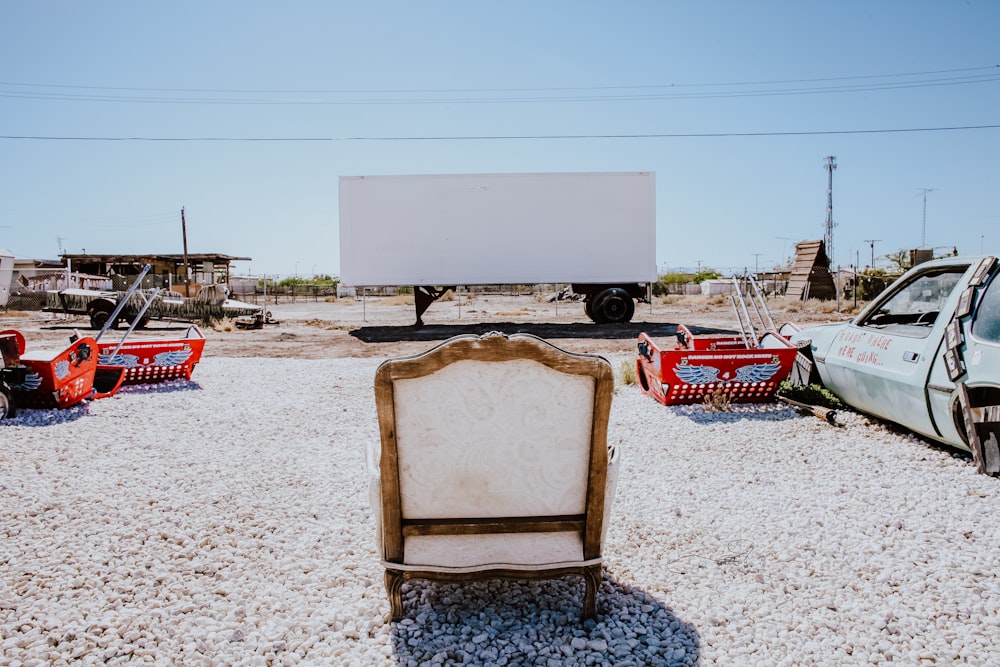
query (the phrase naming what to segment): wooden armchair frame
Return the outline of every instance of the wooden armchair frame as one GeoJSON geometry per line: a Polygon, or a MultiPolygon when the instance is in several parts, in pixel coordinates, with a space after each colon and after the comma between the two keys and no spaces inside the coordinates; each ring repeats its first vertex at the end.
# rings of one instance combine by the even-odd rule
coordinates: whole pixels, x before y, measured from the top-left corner
{"type": "Polygon", "coordinates": [[[608,361],[599,356],[570,353],[528,334],[494,334],[457,336],[420,355],[386,361],[376,370],[375,391],[381,439],[381,455],[377,464],[378,490],[372,501],[377,517],[380,542],[392,620],[399,620],[403,614],[401,588],[405,580],[418,579],[464,582],[495,578],[526,579],[547,579],[573,575],[583,576],[585,584],[582,618],[596,616],[596,594],[602,575],[602,545],[607,511],[613,498],[614,484],[608,492],[609,457],[607,431],[614,381],[613,371],[608,361]],[[463,516],[462,507],[455,507],[454,517],[404,517],[400,483],[396,384],[402,380],[427,377],[454,363],[461,361],[499,362],[526,360],[540,363],[552,371],[593,379],[593,405],[579,406],[580,418],[589,420],[589,463],[582,512],[556,515],[505,516],[463,516]],[[415,536],[521,535],[536,532],[540,541],[547,535],[568,532],[579,536],[583,551],[578,561],[526,565],[486,562],[455,568],[407,564],[405,559],[407,540],[415,536]]]}

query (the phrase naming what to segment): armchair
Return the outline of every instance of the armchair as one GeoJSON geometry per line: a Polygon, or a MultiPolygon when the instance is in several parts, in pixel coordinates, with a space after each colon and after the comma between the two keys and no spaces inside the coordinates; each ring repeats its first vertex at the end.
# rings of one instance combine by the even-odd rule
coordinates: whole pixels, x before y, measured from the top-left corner
{"type": "Polygon", "coordinates": [[[539,579],[578,575],[586,582],[581,616],[588,618],[596,615],[596,594],[602,574],[602,547],[616,483],[618,458],[607,446],[607,431],[614,380],[610,364],[602,357],[570,353],[528,334],[459,335],[420,355],[386,361],[376,370],[375,391],[382,448],[369,451],[370,496],[393,621],[403,617],[401,585],[410,578],[464,582],[490,578],[539,579]]]}

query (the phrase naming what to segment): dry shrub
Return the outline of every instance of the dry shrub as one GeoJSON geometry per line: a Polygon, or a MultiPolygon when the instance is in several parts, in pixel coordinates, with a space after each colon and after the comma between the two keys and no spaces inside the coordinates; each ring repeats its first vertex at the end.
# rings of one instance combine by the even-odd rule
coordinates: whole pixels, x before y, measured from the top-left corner
{"type": "Polygon", "coordinates": [[[236,329],[235,321],[229,317],[224,317],[220,319],[213,318],[210,323],[212,330],[218,332],[230,332],[236,329]]]}
{"type": "Polygon", "coordinates": [[[808,299],[803,306],[803,310],[808,313],[817,314],[831,314],[837,312],[837,303],[836,299],[828,300],[808,299]]]}
{"type": "Polygon", "coordinates": [[[335,303],[339,300],[337,296],[333,295],[329,295],[324,298],[324,302],[329,303],[335,303]]]}
{"type": "Polygon", "coordinates": [[[712,295],[685,295],[677,297],[686,305],[690,307],[704,306],[708,307],[723,306],[730,306],[731,302],[728,294],[714,294],[712,295]]]}
{"type": "Polygon", "coordinates": [[[710,296],[700,295],[684,295],[682,298],[686,306],[705,306],[710,305],[710,296]]]}
{"type": "Polygon", "coordinates": [[[635,385],[637,382],[636,366],[634,361],[626,359],[622,361],[620,368],[620,376],[621,384],[626,385],[635,385]]]}
{"type": "Polygon", "coordinates": [[[716,306],[726,306],[731,305],[730,295],[725,294],[715,294],[707,297],[709,305],[716,306]]]}
{"type": "Polygon", "coordinates": [[[401,294],[383,298],[380,303],[384,305],[395,306],[410,306],[414,304],[414,297],[411,295],[405,295],[401,294]]]}
{"type": "MultiPolygon", "coordinates": [[[[771,297],[767,302],[770,310],[788,313],[800,313],[826,315],[838,313],[837,307],[838,303],[836,299],[809,299],[805,301],[796,298],[785,296],[771,297]]],[[[842,298],[840,302],[840,314],[852,309],[854,303],[842,298]]]]}
{"type": "Polygon", "coordinates": [[[773,297],[767,301],[770,310],[788,313],[804,312],[803,303],[800,299],[784,296],[779,297],[773,297]]]}
{"type": "Polygon", "coordinates": [[[730,397],[720,385],[714,389],[711,393],[706,395],[704,400],[704,404],[707,410],[715,412],[727,412],[731,410],[732,402],[730,397]]]}
{"type": "Polygon", "coordinates": [[[527,309],[520,309],[512,311],[497,311],[496,316],[506,317],[515,316],[527,315],[531,313],[531,311],[527,309]]]}
{"type": "Polygon", "coordinates": [[[343,330],[347,331],[351,330],[352,326],[321,319],[310,319],[305,321],[305,325],[318,328],[324,330],[343,330]]]}
{"type": "Polygon", "coordinates": [[[455,294],[453,290],[449,289],[437,300],[442,301],[455,301],[455,294]]]}

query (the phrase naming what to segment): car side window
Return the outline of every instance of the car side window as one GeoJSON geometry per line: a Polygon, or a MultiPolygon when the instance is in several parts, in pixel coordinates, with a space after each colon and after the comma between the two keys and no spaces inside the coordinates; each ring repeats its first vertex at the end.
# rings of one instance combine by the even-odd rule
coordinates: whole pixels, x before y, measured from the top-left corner
{"type": "Polygon", "coordinates": [[[916,275],[906,283],[898,287],[871,311],[858,325],[889,330],[917,337],[926,337],[948,298],[949,298],[968,267],[950,267],[916,275]]]}
{"type": "Polygon", "coordinates": [[[989,342],[1000,343],[1000,280],[997,273],[991,280],[976,310],[971,330],[973,335],[978,338],[989,342]]]}

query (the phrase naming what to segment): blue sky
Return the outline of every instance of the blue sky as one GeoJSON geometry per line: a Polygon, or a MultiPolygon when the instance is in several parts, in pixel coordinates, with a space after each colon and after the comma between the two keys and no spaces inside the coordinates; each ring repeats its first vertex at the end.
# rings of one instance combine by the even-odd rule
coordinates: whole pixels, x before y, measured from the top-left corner
{"type": "MultiPolygon", "coordinates": [[[[189,250],[253,257],[236,269],[256,274],[339,273],[337,177],[365,174],[615,171],[657,172],[657,264],[662,268],[711,266],[725,273],[769,267],[791,255],[795,241],[823,238],[826,218],[827,156],[834,155],[834,263],[870,263],[869,239],[876,239],[875,255],[916,247],[957,247],[961,253],[1000,252],[1000,46],[1000,3],[991,1],[747,2],[430,1],[418,2],[0,2],[0,187],[0,245],[23,257],[55,257],[61,252],[182,252],[180,209],[185,207],[189,250]]],[[[644,239],[620,238],[609,228],[608,243],[636,244],[644,239]]]]}

